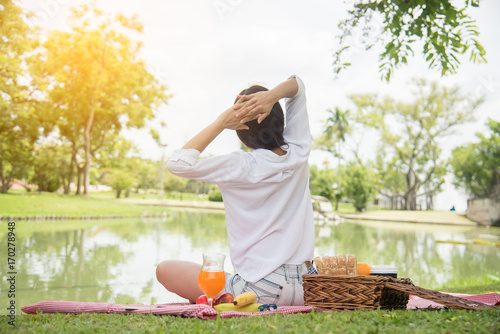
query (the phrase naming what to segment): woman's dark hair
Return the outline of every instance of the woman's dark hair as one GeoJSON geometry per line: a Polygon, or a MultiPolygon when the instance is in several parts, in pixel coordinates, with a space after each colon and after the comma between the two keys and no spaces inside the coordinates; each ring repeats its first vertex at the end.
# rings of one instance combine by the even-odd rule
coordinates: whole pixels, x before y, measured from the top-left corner
{"type": "MultiPolygon", "coordinates": [[[[248,147],[252,149],[264,148],[270,150],[280,147],[286,144],[283,137],[284,123],[284,113],[278,101],[274,105],[269,115],[259,124],[256,119],[245,123],[249,128],[248,130],[236,130],[239,139],[248,147]]],[[[267,91],[267,88],[258,85],[254,85],[240,92],[240,95],[250,95],[262,91],[267,91]]],[[[238,99],[234,100],[236,104],[238,99]]]]}

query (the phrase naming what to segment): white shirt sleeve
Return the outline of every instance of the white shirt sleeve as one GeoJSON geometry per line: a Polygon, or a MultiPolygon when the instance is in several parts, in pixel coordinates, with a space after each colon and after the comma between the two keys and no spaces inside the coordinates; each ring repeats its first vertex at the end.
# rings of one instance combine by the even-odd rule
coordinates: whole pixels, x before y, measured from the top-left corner
{"type": "Polygon", "coordinates": [[[305,88],[304,84],[300,78],[296,76],[291,76],[296,78],[298,86],[298,90],[295,96],[285,99],[286,119],[286,125],[283,133],[285,142],[299,146],[305,153],[309,154],[311,143],[311,136],[307,111],[306,102],[305,88]]]}
{"type": "Polygon", "coordinates": [[[243,170],[241,160],[241,153],[238,151],[230,154],[200,159],[199,158],[201,153],[195,149],[176,149],[167,163],[167,169],[173,174],[182,177],[201,181],[214,183],[218,184],[230,181],[242,174],[243,170]]]}

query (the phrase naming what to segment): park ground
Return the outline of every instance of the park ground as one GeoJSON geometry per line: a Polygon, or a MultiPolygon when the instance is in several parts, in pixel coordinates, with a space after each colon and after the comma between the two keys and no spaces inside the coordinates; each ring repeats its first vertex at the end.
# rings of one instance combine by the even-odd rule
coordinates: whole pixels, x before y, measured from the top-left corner
{"type": "MultiPolygon", "coordinates": [[[[61,314],[17,315],[14,327],[8,324],[9,318],[0,317],[0,327],[4,333],[109,333],[128,333],[132,332],[151,333],[215,333],[226,331],[245,333],[463,333],[500,333],[500,312],[492,309],[480,311],[434,310],[386,311],[382,310],[370,311],[338,312],[267,316],[263,317],[221,319],[213,320],[188,319],[180,317],[131,314],[126,315],[118,314],[61,314]]],[[[93,194],[88,198],[77,196],[63,196],[55,194],[23,193],[0,194],[0,215],[5,217],[62,216],[74,217],[108,215],[138,216],[148,214],[162,213],[169,208],[164,204],[190,207],[194,204],[220,211],[221,203],[209,203],[205,197],[191,194],[168,194],[159,200],[156,194],[133,194],[127,199],[116,199],[112,193],[103,193],[93,194]]],[[[350,218],[423,222],[471,224],[469,220],[459,213],[440,211],[403,211],[371,210],[357,215],[351,205],[342,204],[337,213],[350,218]]],[[[442,290],[449,292],[478,294],[493,292],[500,293],[500,283],[496,280],[483,279],[476,282],[464,282],[459,286],[445,286],[442,290]]]]}

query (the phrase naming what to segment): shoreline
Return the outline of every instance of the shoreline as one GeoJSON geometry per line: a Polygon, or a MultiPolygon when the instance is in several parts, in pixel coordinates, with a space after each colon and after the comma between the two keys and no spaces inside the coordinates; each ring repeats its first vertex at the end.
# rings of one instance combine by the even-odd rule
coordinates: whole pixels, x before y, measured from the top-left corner
{"type": "MultiPolygon", "coordinates": [[[[398,222],[422,224],[432,224],[449,225],[487,227],[489,226],[470,220],[460,213],[445,211],[412,211],[390,210],[375,210],[359,213],[346,213],[331,211],[331,213],[339,216],[345,219],[354,220],[379,221],[398,222]]],[[[222,202],[179,200],[173,199],[140,199],[128,198],[120,200],[123,204],[134,204],[146,206],[163,207],[166,209],[175,208],[179,208],[200,210],[224,213],[224,203],[222,202]]],[[[38,221],[61,220],[91,220],[114,219],[139,218],[160,218],[166,215],[166,212],[154,213],[149,214],[146,210],[140,214],[130,215],[116,215],[111,214],[95,215],[82,215],[78,216],[66,215],[36,215],[28,216],[6,215],[0,216],[0,221],[38,221]]]]}
{"type": "Polygon", "coordinates": [[[472,221],[456,220],[427,219],[417,218],[406,218],[398,217],[398,218],[383,216],[378,217],[374,216],[370,216],[368,212],[366,215],[358,214],[337,214],[342,218],[354,220],[380,221],[399,222],[409,223],[424,224],[438,224],[447,225],[470,226],[478,226],[476,227],[485,226],[490,226],[488,225],[483,225],[472,221]]]}

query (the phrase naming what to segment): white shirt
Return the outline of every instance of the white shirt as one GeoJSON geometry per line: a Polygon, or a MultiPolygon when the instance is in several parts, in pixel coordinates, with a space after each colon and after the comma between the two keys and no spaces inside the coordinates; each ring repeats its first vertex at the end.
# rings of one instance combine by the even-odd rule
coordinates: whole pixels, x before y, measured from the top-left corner
{"type": "Polygon", "coordinates": [[[313,258],[314,246],[314,219],[309,187],[309,168],[308,161],[311,145],[311,137],[307,112],[304,83],[296,76],[299,89],[295,96],[285,99],[286,123],[283,135],[286,145],[282,147],[287,153],[281,157],[267,149],[257,149],[252,152],[235,151],[231,154],[199,159],[200,152],[195,149],[181,149],[174,151],[167,164],[168,170],[178,176],[217,184],[222,194],[225,207],[227,232],[229,241],[231,261],[237,273],[248,282],[254,283],[272,272],[283,264],[300,264],[313,258]]]}

